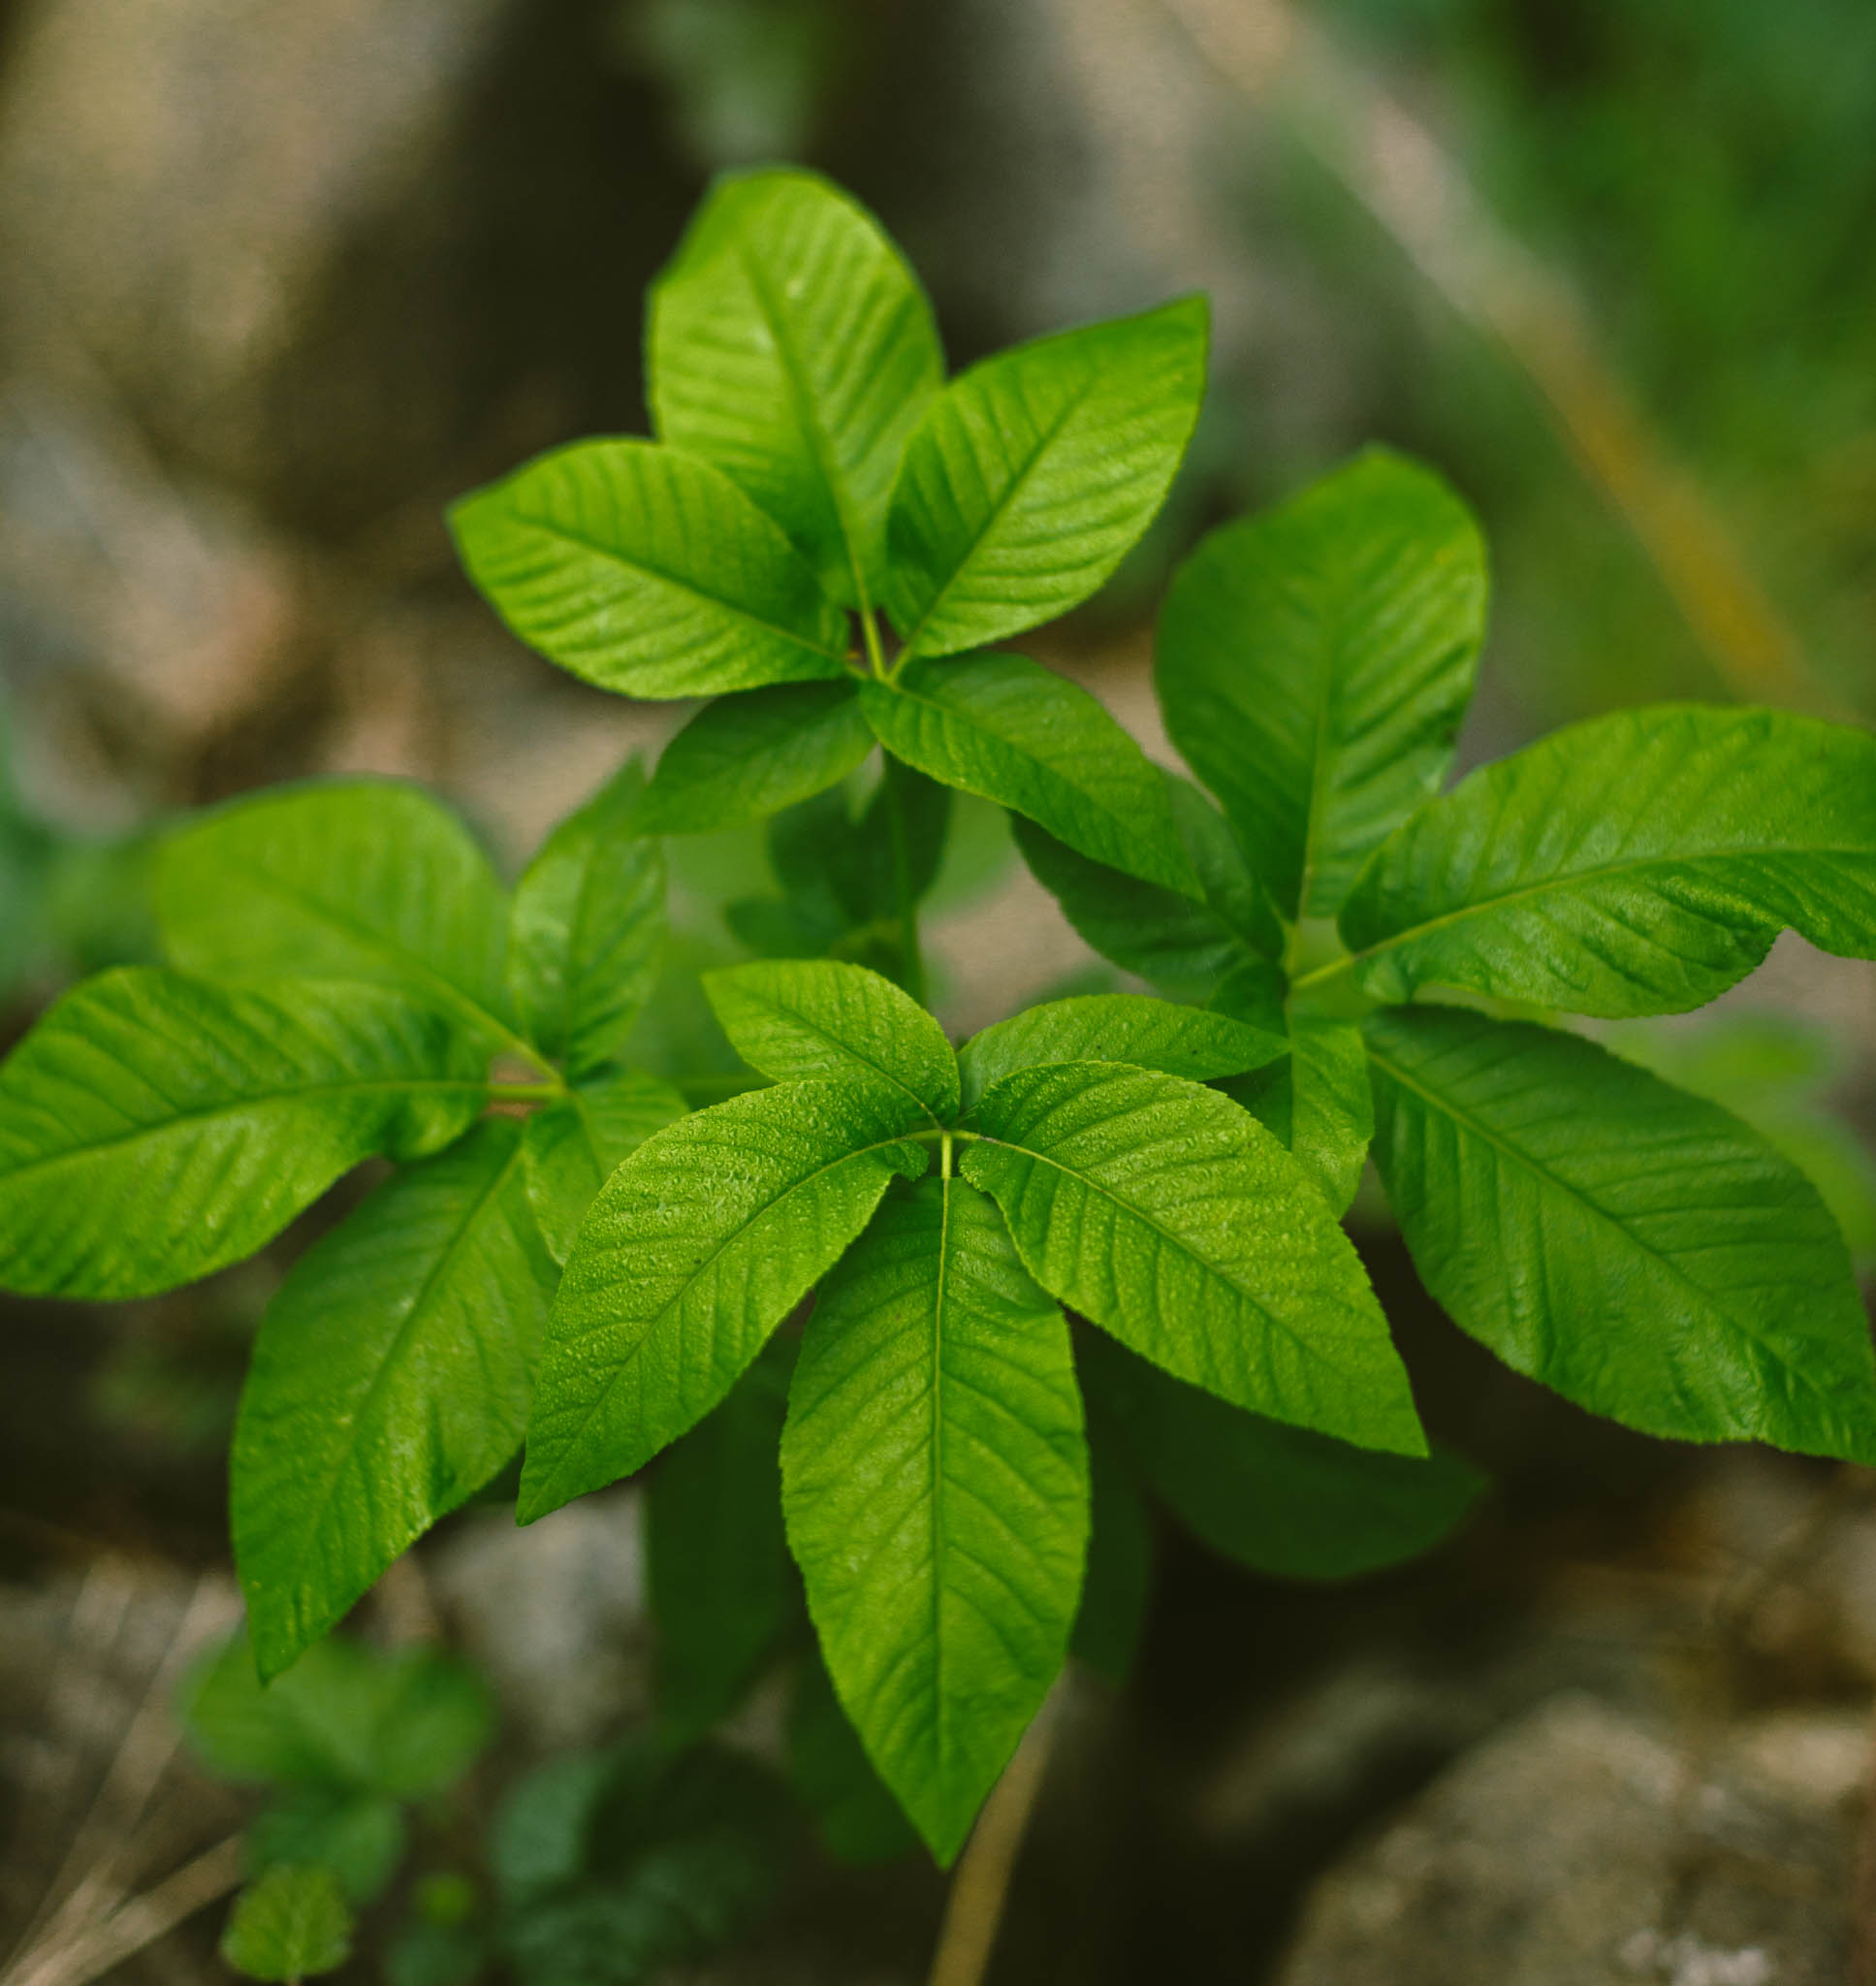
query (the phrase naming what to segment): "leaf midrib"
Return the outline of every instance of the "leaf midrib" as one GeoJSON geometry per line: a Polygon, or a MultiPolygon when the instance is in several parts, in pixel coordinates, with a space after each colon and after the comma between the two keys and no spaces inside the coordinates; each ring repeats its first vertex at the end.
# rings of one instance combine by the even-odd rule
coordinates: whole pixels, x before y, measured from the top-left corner
{"type": "Polygon", "coordinates": [[[423,1316],[426,1306],[480,1222],[486,1208],[503,1192],[511,1175],[523,1161],[523,1140],[517,1137],[510,1153],[461,1220],[444,1250],[429,1269],[351,1415],[349,1436],[333,1467],[316,1510],[302,1527],[301,1549],[292,1561],[292,1580],[297,1586],[333,1501],[347,1460],[355,1454],[362,1440],[366,1415],[423,1316]]]}
{"type": "MultiPolygon", "coordinates": [[[[741,995],[754,1005],[763,1006],[825,1043],[843,1057],[876,1074],[914,1105],[935,1128],[943,1129],[942,1121],[933,1106],[902,1078],[846,1041],[832,1034],[805,1012],[774,999],[740,988],[741,995]]],[[[817,1079],[828,1079],[817,1072],[817,1079]]]]}
{"type": "Polygon", "coordinates": [[[1415,1080],[1364,1037],[1367,1051],[1372,1060],[1404,1089],[1420,1098],[1425,1105],[1487,1145],[1517,1168],[1549,1186],[1622,1236],[1636,1251],[1656,1262],[1698,1298],[1701,1306],[1721,1319],[1796,1377],[1835,1415],[1839,1408],[1800,1366],[1795,1366],[1722,1304],[1718,1295],[1693,1279],[1673,1259],[1647,1243],[1624,1222],[1534,1156],[1504,1140],[1468,1112],[1415,1080]]]}
{"type": "Polygon", "coordinates": [[[1876,859],[1876,850],[1866,847],[1767,844],[1748,848],[1671,855],[1654,855],[1549,875],[1476,903],[1470,903],[1403,929],[1351,953],[1347,963],[1351,968],[1455,925],[1546,894],[1566,892],[1574,887],[1654,870],[1672,870],[1724,861],[1770,858],[1876,859]]]}

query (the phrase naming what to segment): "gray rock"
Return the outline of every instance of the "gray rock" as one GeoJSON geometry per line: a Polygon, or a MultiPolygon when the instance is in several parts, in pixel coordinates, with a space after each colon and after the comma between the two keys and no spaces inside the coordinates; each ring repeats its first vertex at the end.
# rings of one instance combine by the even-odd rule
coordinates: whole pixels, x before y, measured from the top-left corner
{"type": "Polygon", "coordinates": [[[1561,1695],[1459,1759],[1380,1838],[1325,1875],[1311,1896],[1278,1986],[1839,1986],[1847,1965],[1851,1818],[1869,1746],[1863,1718],[1833,1712],[1792,1712],[1732,1728],[1703,1763],[1663,1729],[1578,1693],[1561,1695]]]}

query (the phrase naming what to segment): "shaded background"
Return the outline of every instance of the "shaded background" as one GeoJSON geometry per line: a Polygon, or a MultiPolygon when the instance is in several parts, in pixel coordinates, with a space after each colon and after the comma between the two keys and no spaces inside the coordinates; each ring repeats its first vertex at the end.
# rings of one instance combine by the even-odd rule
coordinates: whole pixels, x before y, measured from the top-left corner
{"type": "MultiPolygon", "coordinates": [[[[818,164],[874,207],[928,281],[954,366],[1020,337],[1201,287],[1216,305],[1214,383],[1189,464],[1159,526],[1096,602],[1030,646],[1090,686],[1162,756],[1147,676],[1150,617],[1169,564],[1219,517],[1280,496],[1373,437],[1436,464],[1479,509],[1496,561],[1496,610],[1465,759],[1495,755],[1555,722],[1655,697],[1744,698],[1867,720],[1876,707],[1876,12],[1855,0],[0,0],[0,649],[11,770],[0,804],[0,973],[15,1032],[71,974],[142,951],[141,837],[180,808],[319,770],[408,774],[438,784],[514,863],[631,748],[656,746],[686,711],[604,697],[516,647],[457,576],[439,517],[447,498],[540,448],[593,431],[642,432],[640,298],[714,169],[779,157],[818,164]]],[[[1667,1715],[1738,1695],[1857,1718],[1876,1671],[1876,1554],[1860,1484],[1762,1457],[1701,1458],[1592,1426],[1488,1365],[1428,1311],[1373,1212],[1364,1240],[1437,1424],[1502,1479],[1489,1514],[1429,1566],[1328,1595],[1257,1585],[1169,1534],[1142,1670],[1126,1699],[1079,1709],[1020,1882],[999,1978],[1088,1981],[1259,1977],[1314,1875],[1436,1770],[1566,1682],[1667,1715]],[[1798,1538],[1806,1601],[1733,1630],[1722,1597],[1798,1538]]],[[[152,1305],[11,1307],[0,1406],[0,1557],[33,1621],[7,1689],[16,1728],[52,1743],[42,1684],[76,1630],[50,1599],[109,1559],[158,1585],[221,1563],[219,1458],[248,1331],[296,1239],[261,1263],[152,1305]]],[[[1866,1261],[1876,1248],[1865,1127],[1876,1089],[1872,975],[1788,943],[1725,1014],[1654,1043],[1804,1145],[1866,1261]]],[[[986,815],[970,812],[937,932],[947,1022],[974,1027],[1087,963],[986,815]]],[[[915,1977],[938,1890],[915,1873],[802,1895],[756,1977],[915,1977]]],[[[540,1649],[512,1655],[511,1713],[624,1662],[635,1574],[609,1560],[613,1595],[557,1679],[540,1649]]],[[[711,897],[760,877],[753,836],[674,847],[691,961],[722,945],[711,897]]],[[[500,1577],[476,1610],[463,1526],[439,1546],[440,1615],[489,1660],[500,1577]]],[[[630,1524],[617,1513],[565,1546],[568,1596],[630,1524]]],[[[641,1682],[600,1687],[575,1737],[630,1714],[641,1682]]],[[[214,1963],[183,1937],[155,1970],[214,1963]]]]}

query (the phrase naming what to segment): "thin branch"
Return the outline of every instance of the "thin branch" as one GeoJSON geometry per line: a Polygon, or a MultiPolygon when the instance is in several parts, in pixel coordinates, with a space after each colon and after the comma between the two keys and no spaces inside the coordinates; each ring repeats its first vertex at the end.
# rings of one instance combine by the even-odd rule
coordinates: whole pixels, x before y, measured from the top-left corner
{"type": "Polygon", "coordinates": [[[194,1913],[238,1886],[243,1874],[243,1837],[238,1832],[202,1853],[171,1876],[132,1900],[82,1937],[55,1945],[40,1943],[0,1978],[0,1986],[84,1986],[163,1937],[194,1913]]]}

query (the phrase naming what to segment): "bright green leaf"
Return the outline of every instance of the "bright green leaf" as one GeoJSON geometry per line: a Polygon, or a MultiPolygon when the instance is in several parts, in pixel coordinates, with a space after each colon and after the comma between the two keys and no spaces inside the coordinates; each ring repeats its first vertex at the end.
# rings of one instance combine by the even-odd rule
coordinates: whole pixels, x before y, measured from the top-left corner
{"type": "Polygon", "coordinates": [[[1412,808],[1437,790],[1474,686],[1486,608],[1485,553],[1473,518],[1445,483],[1426,469],[1383,450],[1369,451],[1275,510],[1225,525],[1204,541],[1173,581],[1160,625],[1155,671],[1170,738],[1224,804],[1287,915],[1332,915],[1369,854],[1412,808]]]}
{"type": "Polygon", "coordinates": [[[550,1057],[564,1059],[575,1075],[599,1066],[617,1054],[657,983],[665,947],[665,868],[660,845],[637,832],[632,817],[644,779],[630,762],[594,799],[560,823],[540,849],[517,886],[511,917],[508,982],[527,1038],[550,1057]]]}
{"type": "Polygon", "coordinates": [[[1203,298],[1192,297],[1148,312],[1036,340],[989,358],[952,381],[930,408],[908,445],[891,501],[886,604],[911,654],[931,657],[978,648],[1054,617],[1094,593],[1147,528],[1165,497],[1194,426],[1204,387],[1208,315],[1203,298]]]}
{"type": "Polygon", "coordinates": [[[529,1426],[520,1508],[524,1522],[634,1471],[722,1399],[773,1330],[861,1231],[896,1171],[916,1177],[930,1162],[924,1147],[902,1141],[920,1114],[881,1086],[817,1080],[746,1094],[680,1120],[647,1140],[611,1176],[581,1230],[551,1314],[529,1426]]]}
{"type": "Polygon", "coordinates": [[[862,967],[834,961],[774,960],[706,974],[704,985],[717,1019],[740,1055],[762,1073],[782,1082],[828,1076],[881,1084],[906,1104],[937,1122],[949,1122],[958,1108],[959,1065],[937,1020],[893,982],[862,967]]]}
{"type": "Polygon", "coordinates": [[[1082,1347],[1082,1377],[1104,1426],[1112,1425],[1152,1488],[1209,1546],[1256,1571],[1287,1579],[1330,1580],[1351,1577],[1419,1554],[1444,1538],[1471,1508],[1486,1486],[1479,1473],[1453,1454],[1437,1451],[1425,1459],[1377,1453],[1239,1410],[1166,1375],[1103,1336],[1092,1335],[1082,1347]]]}
{"type": "Polygon", "coordinates": [[[552,1294],[552,1277],[525,1196],[520,1123],[493,1117],[446,1152],[391,1178],[300,1259],[268,1308],[256,1344],[235,1435],[231,1473],[234,1544],[261,1672],[275,1675],[341,1618],[390,1563],[441,1517],[486,1484],[519,1449],[526,1418],[529,1373],[552,1294]]]}
{"type": "Polygon", "coordinates": [[[174,965],[216,978],[339,977],[391,985],[444,1008],[499,1040],[510,1017],[503,977],[508,906],[488,858],[458,817],[419,788],[388,782],[339,781],[288,787],[229,803],[186,823],[160,849],[154,889],[165,948],[174,965]]]}
{"type": "Polygon", "coordinates": [[[1431,1007],[1380,1012],[1366,1023],[1378,1105],[1377,1166],[1424,1285],[1457,1322],[1508,1363],[1583,1406],[1651,1433],[1697,1441],[1759,1439],[1802,1452],[1876,1461],[1876,1382],[1867,1325],[1841,1236],[1815,1190],[1792,1165],[1726,1110],[1678,1091],[1577,1036],[1431,1007]]]}
{"type": "Polygon", "coordinates": [[[918,1844],[918,1836],[876,1773],[837,1696],[817,1649],[800,1663],[791,1698],[788,1733],[790,1775],[795,1790],[813,1816],[824,1844],[837,1859],[852,1865],[873,1866],[909,1854],[918,1844]]]}
{"type": "Polygon", "coordinates": [[[779,528],[717,467],[676,450],[636,440],[600,440],[561,448],[457,502],[450,515],[459,552],[470,576],[518,637],[567,670],[599,687],[641,698],[677,698],[843,675],[846,643],[843,617],[779,528]]]}
{"type": "MultiPolygon", "coordinates": [[[[1125,1684],[1132,1668],[1150,1598],[1154,1545],[1151,1517],[1132,1474],[1117,1456],[1113,1440],[1105,1436],[1093,1398],[1088,1400],[1091,1477],[1091,1529],[1086,1572],[1071,1642],[1072,1653],[1117,1688],[1125,1684]]],[[[1093,1333],[1090,1341],[1108,1342],[1102,1334],[1093,1333]]]]}
{"type": "Polygon", "coordinates": [[[351,1954],[353,1919],[336,1876],[329,1867],[280,1865],[270,1870],[238,1895],[219,1946],[222,1959],[237,1971],[263,1982],[292,1982],[337,1970],[351,1954]]]}
{"type": "Polygon", "coordinates": [[[756,822],[837,785],[863,761],[875,743],[850,682],[785,684],[718,698],[705,706],[668,744],[632,817],[635,827],[647,834],[703,833],[756,822]]]}
{"type": "Polygon", "coordinates": [[[324,980],[230,991],[162,969],[114,970],[80,984],[51,1009],[0,1068],[0,1277],[16,1292],[106,1298],[156,1294],[250,1256],[366,1155],[413,1159],[458,1137],[483,1108],[485,1055],[439,1016],[378,987],[324,980]]]}
{"type": "Polygon", "coordinates": [[[1113,994],[1073,997],[1037,1006],[979,1032],[959,1050],[965,1107],[973,1106],[990,1085],[1016,1069],[1055,1063],[1083,1062],[1126,1063],[1198,1080],[1233,1074],[1259,1067],[1288,1052],[1288,1041],[1227,1016],[1142,996],[1113,994]]]}
{"type": "Polygon", "coordinates": [[[687,1106],[678,1091],[655,1077],[625,1070],[602,1070],[574,1080],[567,1099],[531,1113],[525,1126],[524,1150],[527,1197],[550,1253],[556,1264],[564,1264],[582,1221],[610,1173],[652,1134],[685,1114],[687,1106]]]}
{"type": "Polygon", "coordinates": [[[1046,1289],[1167,1370],[1255,1412],[1402,1454],[1425,1452],[1406,1379],[1364,1270],[1308,1174],[1270,1134],[1226,1098],[1172,1075],[1116,1065],[1079,1064],[1017,1071],[990,1088],[969,1121],[981,1137],[962,1151],[963,1172],[999,1201],[1027,1267],[1046,1289]]]}
{"type": "Polygon", "coordinates": [[[859,696],[868,721],[889,753],[935,780],[996,802],[1033,820],[1086,856],[1198,900],[1200,884],[1174,823],[1164,784],[1137,746],[1092,695],[1024,657],[987,654],[950,662],[907,664],[892,683],[862,682],[859,696]]]}
{"type": "Polygon", "coordinates": [[[779,1451],[795,1346],[776,1337],[719,1404],[672,1447],[649,1479],[644,1505],[647,1569],[659,1641],[658,1694],[661,1726],[675,1745],[691,1743],[735,1709],[799,1604],[782,1523],[779,1451]]]}
{"type": "Polygon", "coordinates": [[[653,291],[649,336],[652,408],[660,437],[717,464],[791,534],[835,595],[855,606],[877,600],[883,580],[886,508],[906,441],[943,382],[942,357],[931,309],[913,274],[871,214],[816,175],[770,169],[718,179],[653,291]]]}
{"type": "Polygon", "coordinates": [[[297,1787],[266,1808],[245,1832],[244,1850],[249,1874],[257,1874],[278,1865],[317,1865],[333,1871],[348,1902],[357,1906],[372,1902],[388,1887],[404,1856],[407,1835],[401,1804],[391,1797],[328,1786],[297,1787]]]}
{"type": "Polygon", "coordinates": [[[874,1763],[941,1863],[949,1863],[1062,1665],[1074,1617],[1087,1539],[1087,1459],[1065,1320],[1025,1272],[994,1205],[963,1181],[934,1178],[887,1198],[865,1236],[822,1288],[803,1339],[781,1449],[786,1524],[830,1675],[874,1763]]]}
{"type": "Polygon", "coordinates": [[[1836,955],[1876,958],[1876,737],[1857,729],[1777,712],[1664,705],[1620,713],[1571,727],[1478,772],[1409,820],[1377,854],[1340,918],[1366,990],[1381,1000],[1403,1000],[1421,984],[1444,983],[1607,1017],[1687,1010],[1707,1002],[1757,967],[1786,925],[1836,955]]]}

